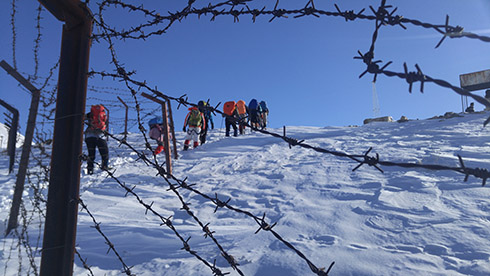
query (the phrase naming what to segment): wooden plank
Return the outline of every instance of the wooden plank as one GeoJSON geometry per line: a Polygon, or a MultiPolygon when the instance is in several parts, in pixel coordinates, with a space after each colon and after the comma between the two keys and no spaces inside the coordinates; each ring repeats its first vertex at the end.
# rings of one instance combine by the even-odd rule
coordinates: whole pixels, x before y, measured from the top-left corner
{"type": "Polygon", "coordinates": [[[490,88],[490,70],[482,70],[484,71],[480,71],[466,74],[462,74],[458,77],[460,77],[460,84],[461,88],[463,88],[469,91],[473,91],[486,89],[490,88]]]}

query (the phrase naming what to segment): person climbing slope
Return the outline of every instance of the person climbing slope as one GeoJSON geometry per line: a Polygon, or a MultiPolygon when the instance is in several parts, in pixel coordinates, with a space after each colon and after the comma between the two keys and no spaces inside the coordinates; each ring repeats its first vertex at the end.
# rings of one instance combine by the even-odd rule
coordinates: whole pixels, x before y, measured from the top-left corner
{"type": "Polygon", "coordinates": [[[205,123],[205,128],[201,130],[200,137],[200,141],[202,145],[206,142],[206,138],[209,127],[211,127],[211,129],[214,129],[214,124],[211,112],[211,110],[208,106],[208,103],[201,100],[201,101],[198,102],[198,107],[200,112],[204,115],[205,123]]]}
{"type": "Polygon", "coordinates": [[[96,148],[98,148],[102,160],[101,169],[104,170],[108,170],[109,154],[107,142],[104,138],[108,120],[105,108],[101,103],[97,105],[92,105],[89,113],[87,113],[85,118],[88,122],[87,121],[88,126],[84,132],[85,136],[85,140],[88,152],[87,169],[87,174],[93,174],[95,157],[96,152],[96,148]]]}
{"type": "Polygon", "coordinates": [[[237,100],[236,107],[237,111],[239,120],[238,124],[239,124],[239,132],[242,136],[245,132],[246,125],[248,122],[248,108],[246,104],[243,100],[239,100],[238,102],[237,100]]]}
{"type": "Polygon", "coordinates": [[[237,128],[236,123],[238,119],[238,114],[236,108],[236,103],[233,101],[227,101],[223,106],[223,116],[226,117],[225,120],[225,136],[230,136],[230,127],[233,127],[235,138],[237,135],[237,128]]]}
{"type": "Polygon", "coordinates": [[[184,121],[183,131],[187,133],[184,143],[184,151],[188,150],[191,140],[193,140],[193,147],[195,148],[199,146],[199,136],[202,129],[206,128],[206,125],[204,115],[199,111],[198,107],[191,107],[184,121]]]}
{"type": "Polygon", "coordinates": [[[156,116],[149,121],[148,124],[150,128],[149,133],[149,137],[157,142],[157,147],[154,151],[155,156],[156,155],[160,153],[164,150],[164,134],[163,121],[162,117],[160,117],[156,116]]]}
{"type": "Polygon", "coordinates": [[[260,124],[262,129],[265,129],[267,125],[267,119],[269,114],[269,110],[265,101],[260,101],[259,105],[261,110],[260,115],[260,124]]]}
{"type": "Polygon", "coordinates": [[[249,103],[248,108],[249,112],[250,124],[252,128],[258,129],[260,126],[260,118],[261,108],[256,99],[252,99],[249,103]]]}

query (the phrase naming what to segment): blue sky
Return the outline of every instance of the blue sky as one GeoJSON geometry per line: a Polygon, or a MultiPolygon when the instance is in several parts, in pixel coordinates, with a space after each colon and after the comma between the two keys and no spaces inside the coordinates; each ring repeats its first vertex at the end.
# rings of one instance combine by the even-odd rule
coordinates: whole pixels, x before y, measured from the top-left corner
{"type": "MultiPolygon", "coordinates": [[[[369,49],[375,22],[366,20],[346,21],[339,17],[327,17],[277,18],[270,23],[268,16],[259,17],[254,24],[249,16],[240,17],[240,22],[234,23],[231,16],[221,16],[211,23],[209,17],[190,16],[171,27],[166,34],[143,40],[116,41],[116,49],[119,61],[129,70],[137,70],[134,78],[141,81],[146,80],[148,84],[171,96],[187,94],[191,102],[209,98],[213,105],[224,101],[244,99],[247,103],[252,98],[266,101],[270,109],[270,126],[296,125],[325,126],[360,125],[364,119],[374,117],[372,75],[366,74],[362,79],[357,78],[366,68],[362,62],[353,58],[359,50],[364,53],[369,49]]],[[[442,36],[437,32],[406,24],[407,29],[388,26],[381,29],[375,51],[375,60],[394,61],[387,69],[402,73],[404,61],[412,71],[416,63],[426,75],[458,85],[460,74],[490,69],[490,44],[478,40],[465,38],[446,39],[439,49],[433,49],[442,36]]],[[[410,95],[407,83],[402,79],[379,76],[375,85],[380,109],[379,116],[391,116],[397,120],[403,115],[411,119],[423,119],[449,112],[461,112],[461,97],[452,91],[432,84],[426,84],[423,95],[419,91],[419,84],[415,84],[410,95]]],[[[485,0],[461,1],[457,0],[407,1],[387,1],[398,9],[396,14],[434,24],[444,24],[447,13],[450,17],[450,24],[463,26],[469,32],[490,36],[490,2],[485,0]]],[[[34,73],[34,41],[37,35],[35,18],[38,1],[16,0],[16,58],[18,70],[26,75],[34,73]]],[[[109,105],[112,113],[114,132],[120,131],[123,109],[115,96],[120,96],[131,105],[131,99],[120,82],[96,77],[90,78],[87,105],[99,102],[109,105]]],[[[45,78],[59,54],[62,23],[57,21],[48,11],[42,11],[42,29],[39,60],[39,75],[45,78]]],[[[25,125],[30,99],[29,94],[4,72],[0,71],[0,97],[21,111],[21,125],[25,125]]],[[[0,2],[0,58],[13,65],[11,14],[11,1],[0,2]]],[[[101,41],[92,45],[90,69],[112,72],[107,42],[101,41]]],[[[145,19],[137,14],[108,9],[106,22],[119,28],[139,25],[145,19]]],[[[188,1],[164,1],[157,4],[153,1],[142,1],[147,9],[158,10],[163,15],[183,8],[188,1]]],[[[351,0],[337,2],[341,9],[359,11],[365,7],[365,14],[370,14],[369,5],[377,7],[381,1],[351,0]]],[[[279,8],[303,8],[307,1],[281,0],[279,8]]],[[[332,1],[315,1],[315,8],[334,12],[335,8],[332,1]]],[[[273,9],[275,1],[255,1],[248,3],[252,7],[273,9]]],[[[187,109],[174,110],[175,125],[180,129],[187,109]]],[[[144,112],[154,110],[157,106],[144,100],[144,112]]],[[[207,6],[208,1],[196,0],[194,7],[207,6]]],[[[215,126],[220,126],[222,120],[219,116],[215,121],[215,126]]],[[[476,104],[476,110],[482,110],[483,106],[476,104]]],[[[0,120],[4,121],[3,108],[0,120]]],[[[90,1],[93,9],[95,1],[90,1]]]]}

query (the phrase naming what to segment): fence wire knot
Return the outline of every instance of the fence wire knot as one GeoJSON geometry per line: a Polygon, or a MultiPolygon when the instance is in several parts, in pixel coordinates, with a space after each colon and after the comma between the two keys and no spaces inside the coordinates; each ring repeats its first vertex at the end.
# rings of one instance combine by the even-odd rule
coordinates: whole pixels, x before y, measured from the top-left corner
{"type": "Polygon", "coordinates": [[[412,86],[414,82],[420,81],[421,83],[421,85],[420,92],[423,93],[424,85],[424,83],[426,79],[426,77],[422,72],[418,64],[415,64],[415,66],[417,70],[417,72],[408,72],[407,66],[405,62],[404,65],[404,67],[406,82],[409,83],[409,93],[413,92],[412,91],[412,86]]]}
{"type": "Polygon", "coordinates": [[[362,156],[364,159],[364,160],[360,162],[360,164],[355,167],[352,171],[354,171],[361,167],[362,165],[366,164],[370,166],[373,166],[381,172],[383,173],[383,170],[376,165],[379,163],[379,155],[380,154],[376,153],[376,157],[372,157],[368,155],[371,152],[372,148],[371,146],[366,153],[362,156]]]}
{"type": "Polygon", "coordinates": [[[171,222],[172,215],[170,216],[169,217],[165,219],[164,218],[160,218],[162,219],[163,223],[160,224],[160,226],[166,225],[167,227],[171,228],[173,227],[172,220],[171,222]]]}
{"type": "Polygon", "coordinates": [[[217,205],[214,211],[215,214],[218,209],[219,208],[225,207],[230,201],[231,199],[230,197],[226,202],[219,200],[217,193],[215,193],[215,199],[214,197],[213,202],[217,205]]]}
{"type": "Polygon", "coordinates": [[[482,186],[485,186],[486,184],[487,179],[490,178],[490,173],[487,169],[477,168],[466,168],[463,161],[462,157],[458,154],[458,158],[460,162],[461,168],[462,170],[465,175],[464,182],[466,182],[471,174],[477,178],[481,178],[482,180],[482,186]]]}
{"type": "Polygon", "coordinates": [[[187,240],[183,241],[183,245],[184,244],[182,248],[180,249],[185,250],[193,254],[194,253],[196,252],[194,251],[192,251],[188,242],[189,241],[191,237],[190,236],[187,240]]]}
{"type": "Polygon", "coordinates": [[[443,36],[436,46],[435,48],[438,48],[442,43],[445,39],[447,37],[451,37],[451,38],[464,36],[463,35],[463,32],[464,28],[460,26],[453,27],[449,25],[449,17],[450,16],[446,15],[446,21],[444,26],[445,30],[446,31],[442,31],[438,28],[436,28],[436,32],[437,31],[442,34],[443,34],[443,36]]]}
{"type": "Polygon", "coordinates": [[[265,215],[266,217],[265,211],[261,219],[260,220],[259,225],[260,223],[260,228],[254,233],[256,234],[261,230],[268,231],[272,230],[272,229],[277,223],[277,222],[271,225],[266,222],[265,219],[265,215]]]}
{"type": "Polygon", "coordinates": [[[338,6],[336,5],[338,4],[334,4],[334,5],[338,12],[340,16],[344,17],[346,22],[350,20],[353,21],[357,18],[363,13],[365,9],[363,9],[358,13],[356,14],[353,10],[347,11],[342,12],[338,6]]]}
{"type": "Polygon", "coordinates": [[[229,272],[223,273],[220,269],[216,267],[216,258],[213,263],[213,266],[211,268],[213,272],[214,275],[217,276],[222,276],[230,274],[229,272]]]}
{"type": "Polygon", "coordinates": [[[211,231],[208,226],[209,226],[210,223],[206,223],[208,224],[204,225],[203,230],[205,232],[204,237],[207,238],[208,236],[212,236],[213,233],[215,233],[215,231],[211,231]]]}
{"type": "Polygon", "coordinates": [[[328,276],[328,274],[332,268],[335,263],[336,262],[332,262],[327,270],[325,272],[325,268],[324,267],[317,269],[319,268],[314,268],[310,266],[310,267],[314,273],[315,273],[319,276],[328,276]]]}
{"type": "Polygon", "coordinates": [[[225,258],[232,268],[236,270],[239,265],[236,261],[234,257],[231,255],[225,252],[224,253],[223,251],[222,256],[225,258]]]}

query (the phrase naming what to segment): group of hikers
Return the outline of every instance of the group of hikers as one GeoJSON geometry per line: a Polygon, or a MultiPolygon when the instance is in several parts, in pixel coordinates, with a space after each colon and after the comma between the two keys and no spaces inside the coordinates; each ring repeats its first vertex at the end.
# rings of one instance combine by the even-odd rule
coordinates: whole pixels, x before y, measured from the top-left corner
{"type": "MultiPolygon", "coordinates": [[[[267,125],[267,117],[269,113],[266,102],[261,100],[260,104],[256,99],[252,99],[248,105],[242,100],[236,101],[229,101],[223,104],[223,117],[225,117],[225,136],[230,136],[230,129],[233,128],[234,132],[234,136],[238,136],[238,129],[240,134],[244,134],[246,125],[249,124],[254,128],[259,128],[264,129],[267,125]]],[[[193,142],[193,147],[195,148],[206,142],[206,137],[209,127],[214,130],[214,124],[212,115],[213,109],[209,105],[209,103],[201,100],[198,103],[197,107],[191,107],[184,121],[183,131],[187,133],[184,142],[184,151],[188,150],[192,139],[193,142]]]]}
{"type": "Polygon", "coordinates": [[[269,112],[269,110],[265,101],[258,102],[256,99],[252,99],[247,106],[243,100],[240,100],[235,103],[234,101],[230,101],[226,102],[223,106],[223,116],[225,116],[225,135],[230,137],[230,131],[232,126],[234,133],[232,134],[236,137],[239,133],[243,135],[247,124],[256,129],[262,129],[266,128],[267,124],[267,119],[269,112]],[[238,129],[236,128],[238,123],[238,129]]]}
{"type": "MultiPolygon", "coordinates": [[[[223,106],[222,116],[225,117],[225,135],[230,137],[230,131],[233,127],[233,136],[238,136],[238,132],[244,135],[246,126],[249,125],[254,129],[262,129],[266,128],[269,111],[265,101],[258,102],[256,99],[252,99],[247,106],[243,100],[236,101],[228,101],[223,106]]],[[[90,112],[86,114],[87,127],[85,131],[85,140],[88,151],[87,168],[87,174],[93,174],[96,147],[98,148],[102,159],[101,168],[103,171],[109,169],[108,165],[109,157],[107,142],[103,137],[107,127],[107,116],[105,108],[102,104],[97,105],[92,105],[90,112]]],[[[209,128],[214,129],[214,123],[212,114],[214,110],[207,102],[200,100],[197,106],[190,107],[188,113],[185,118],[182,130],[186,133],[183,150],[188,151],[191,141],[193,142],[193,149],[206,142],[206,138],[209,128]]],[[[157,116],[148,121],[149,131],[149,137],[157,142],[157,148],[152,152],[156,155],[164,151],[164,130],[162,117],[157,116]]]]}

